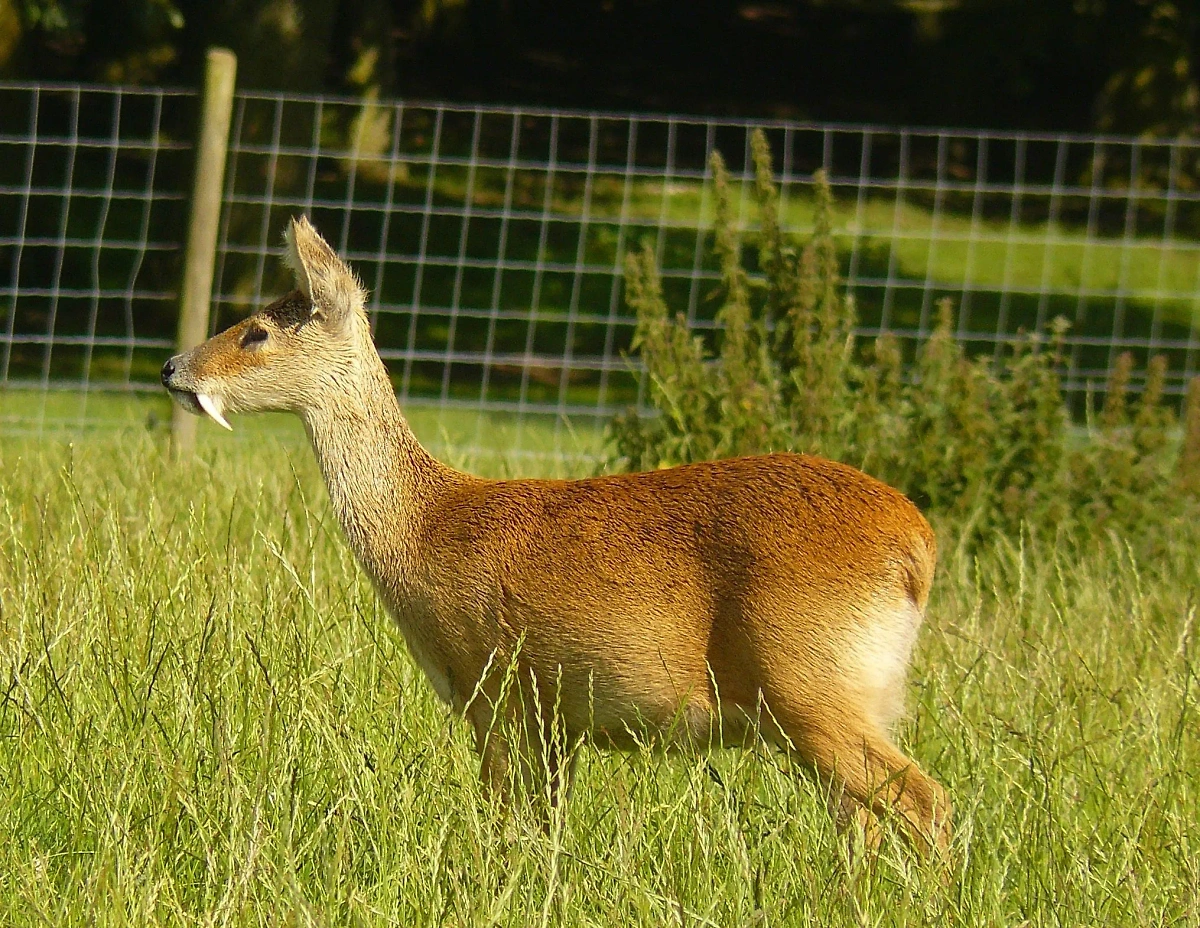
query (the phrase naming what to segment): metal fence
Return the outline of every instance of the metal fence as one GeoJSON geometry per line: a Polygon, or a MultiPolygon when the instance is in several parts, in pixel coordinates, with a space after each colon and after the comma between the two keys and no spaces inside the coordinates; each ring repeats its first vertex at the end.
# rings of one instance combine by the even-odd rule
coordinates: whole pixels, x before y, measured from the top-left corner
{"type": "MultiPolygon", "coordinates": [[[[865,336],[886,330],[917,341],[929,334],[936,299],[949,295],[957,305],[958,334],[975,352],[1000,352],[1019,330],[1042,331],[1056,315],[1071,320],[1066,388],[1077,393],[1101,383],[1117,352],[1168,355],[1170,392],[1178,394],[1200,364],[1200,153],[1193,141],[878,127],[492,107],[242,92],[236,97],[219,242],[213,324],[222,327],[289,286],[277,255],[286,219],[305,212],[366,282],[378,344],[406,402],[593,423],[637,400],[637,379],[626,356],[634,322],[622,296],[623,255],[646,242],[659,254],[668,300],[701,326],[711,326],[717,307],[707,161],[719,149],[733,172],[740,219],[751,228],[749,133],[761,126],[773,145],[784,227],[801,234],[812,227],[812,172],[826,170],[837,202],[836,232],[848,287],[856,296],[865,336]]],[[[0,83],[0,425],[9,429],[93,421],[89,393],[154,390],[158,367],[170,351],[197,97],[188,91],[0,83]]]]}
{"type": "Polygon", "coordinates": [[[184,189],[189,167],[195,94],[180,91],[78,86],[0,85],[0,424],[5,430],[39,428],[67,413],[85,413],[89,393],[149,386],[152,367],[170,352],[175,326],[179,244],[184,233],[187,204],[184,189]]]}

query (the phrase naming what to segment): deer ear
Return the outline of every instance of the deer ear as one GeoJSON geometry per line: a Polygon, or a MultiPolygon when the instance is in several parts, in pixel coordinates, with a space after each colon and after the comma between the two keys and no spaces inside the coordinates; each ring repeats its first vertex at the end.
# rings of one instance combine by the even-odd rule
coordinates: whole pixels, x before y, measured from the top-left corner
{"type": "Polygon", "coordinates": [[[292,220],[285,234],[286,253],[285,260],[295,277],[297,286],[311,302],[313,316],[333,324],[341,325],[355,313],[362,313],[365,300],[363,288],[354,274],[319,234],[306,217],[300,216],[292,220]]]}

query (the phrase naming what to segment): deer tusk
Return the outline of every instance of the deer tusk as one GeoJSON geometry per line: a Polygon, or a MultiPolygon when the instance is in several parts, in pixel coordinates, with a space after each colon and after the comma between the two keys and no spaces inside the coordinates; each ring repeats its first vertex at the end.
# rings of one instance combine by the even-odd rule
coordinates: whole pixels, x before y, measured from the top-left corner
{"type": "Polygon", "coordinates": [[[201,407],[213,420],[226,429],[232,431],[232,427],[222,414],[221,403],[219,397],[213,396],[203,393],[196,393],[196,399],[201,407]]]}

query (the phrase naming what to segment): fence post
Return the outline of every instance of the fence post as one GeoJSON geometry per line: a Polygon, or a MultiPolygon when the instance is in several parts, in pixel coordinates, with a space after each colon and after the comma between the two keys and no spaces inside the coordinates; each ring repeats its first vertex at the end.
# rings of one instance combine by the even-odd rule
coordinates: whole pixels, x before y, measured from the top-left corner
{"type": "MultiPolygon", "coordinates": [[[[205,79],[197,145],[195,151],[195,169],[181,288],[176,350],[182,353],[207,338],[224,173],[229,137],[237,63],[236,56],[228,49],[210,48],[207,53],[205,79]]],[[[194,450],[198,418],[174,404],[172,416],[172,453],[176,458],[188,455],[194,450]]]]}

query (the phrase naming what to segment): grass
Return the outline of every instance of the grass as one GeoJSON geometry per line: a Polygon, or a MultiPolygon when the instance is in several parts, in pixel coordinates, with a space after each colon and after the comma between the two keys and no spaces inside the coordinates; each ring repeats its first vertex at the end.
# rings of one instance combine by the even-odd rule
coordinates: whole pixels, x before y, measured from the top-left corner
{"type": "MultiPolygon", "coordinates": [[[[852,192],[837,191],[834,230],[847,261],[854,236],[861,236],[867,253],[883,251],[881,272],[885,276],[889,250],[895,249],[896,277],[911,281],[968,282],[984,288],[1015,288],[1061,294],[1073,304],[1082,290],[1191,291],[1197,282],[1194,242],[1180,235],[1165,240],[1160,230],[1143,230],[1126,240],[1119,231],[1104,229],[1090,239],[1083,223],[1035,217],[1046,201],[1045,194],[1025,195],[1023,212],[1012,222],[1009,214],[1011,198],[992,194],[987,214],[972,219],[970,203],[957,203],[935,213],[932,205],[910,197],[897,204],[894,194],[867,195],[860,208],[852,192]]],[[[624,212],[635,232],[654,235],[660,219],[686,226],[677,267],[691,269],[696,227],[709,230],[715,217],[712,191],[698,181],[632,181],[624,212]]],[[[594,182],[583,255],[586,262],[612,265],[617,240],[612,221],[623,209],[625,182],[623,176],[599,174],[594,182]]],[[[780,220],[787,227],[802,230],[812,229],[815,202],[808,187],[796,185],[780,207],[780,220]]],[[[504,176],[499,170],[477,172],[469,195],[473,206],[498,206],[503,202],[504,176]]],[[[570,180],[562,180],[549,197],[550,209],[563,221],[584,217],[581,193],[570,180]]],[[[434,185],[439,198],[448,205],[463,205],[468,196],[465,170],[442,167],[434,185]]],[[[515,182],[521,208],[541,210],[545,201],[545,177],[531,172],[526,185],[515,182]]],[[[1195,300],[1164,301],[1164,320],[1186,326],[1194,323],[1195,300]]],[[[752,216],[750,183],[733,182],[739,216],[752,216]]],[[[428,175],[406,177],[403,186],[414,201],[424,195],[428,175]]],[[[568,235],[561,243],[564,253],[547,255],[552,260],[573,261],[577,240],[568,235]]],[[[456,253],[459,228],[447,229],[446,253],[456,253]]],[[[521,226],[515,226],[518,239],[508,244],[519,253],[521,226]]],[[[432,250],[441,254],[435,239],[432,250]]]]}
{"type": "MultiPolygon", "coordinates": [[[[604,424],[588,417],[569,418],[547,413],[506,414],[472,408],[413,402],[405,410],[419,439],[436,454],[457,465],[485,469],[499,476],[513,476],[530,466],[539,466],[549,474],[565,476],[572,460],[580,467],[600,456],[604,424]]],[[[119,393],[67,391],[0,390],[0,435],[68,438],[82,434],[109,435],[115,431],[134,436],[149,433],[165,440],[172,413],[171,403],[164,391],[119,393]]],[[[291,415],[264,415],[235,423],[234,439],[259,442],[266,437],[280,440],[285,447],[306,448],[301,422],[291,415]]],[[[200,443],[228,447],[230,435],[206,418],[199,423],[200,443]]]]}
{"type": "MultiPolygon", "coordinates": [[[[708,759],[585,751],[567,816],[547,837],[522,814],[505,822],[481,796],[465,727],[438,705],[340,537],[310,454],[297,430],[245,418],[235,439],[205,433],[199,458],[176,466],[163,453],[161,434],[131,429],[65,444],[48,438],[7,438],[0,447],[0,835],[0,924],[25,925],[761,924],[1174,925],[1200,921],[1200,768],[1195,591],[1200,585],[1194,537],[1174,538],[1154,561],[1140,561],[1116,538],[1097,538],[1085,548],[1038,547],[998,537],[971,561],[957,555],[949,538],[917,654],[902,742],[949,789],[956,805],[955,872],[946,884],[890,843],[876,868],[848,867],[818,787],[771,752],[717,752],[708,759]]],[[[459,454],[456,463],[484,472],[529,471],[535,461],[459,454]]]]}

